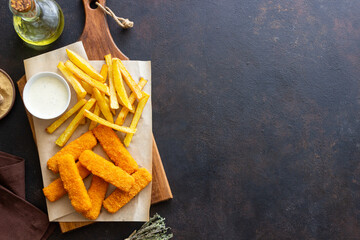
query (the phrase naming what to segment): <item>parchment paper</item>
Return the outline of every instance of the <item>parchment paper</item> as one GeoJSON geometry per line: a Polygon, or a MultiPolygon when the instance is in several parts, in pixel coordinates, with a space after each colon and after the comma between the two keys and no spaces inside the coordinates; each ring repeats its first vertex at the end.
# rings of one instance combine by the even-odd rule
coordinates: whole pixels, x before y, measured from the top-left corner
{"type": "MultiPolygon", "coordinates": [[[[54,120],[44,120],[33,117],[36,139],[40,162],[44,186],[48,186],[52,181],[59,177],[59,174],[55,174],[47,168],[47,160],[61,149],[54,143],[74,117],[74,115],[60,127],[52,134],[48,134],[45,130],[54,120]]],[[[145,107],[141,118],[138,124],[137,131],[132,140],[128,149],[131,154],[140,166],[144,167],[151,172],[152,168],[152,119],[151,96],[145,107]]],[[[59,49],[28,59],[24,60],[25,70],[27,79],[39,72],[48,71],[57,73],[63,76],[57,68],[57,64],[61,61],[65,62],[68,58],[66,54],[66,48],[74,51],[86,59],[88,59],[84,48],[82,42],[78,42],[59,49]]],[[[116,213],[112,215],[102,208],[101,213],[96,221],[148,221],[149,217],[149,211],[151,200],[151,183],[146,188],[141,191],[135,198],[116,213]]],[[[90,221],[76,212],[73,208],[67,195],[55,202],[50,202],[46,198],[49,221],[69,222],[84,221],[90,221]]],[[[122,61],[136,82],[142,77],[149,80],[143,90],[151,95],[151,63],[148,61],[122,61]]],[[[87,131],[88,131],[89,122],[88,118],[85,125],[80,125],[67,143],[69,143],[87,131]]],[[[99,144],[92,150],[105,158],[109,159],[99,144]]],[[[106,62],[102,61],[90,61],[94,68],[100,72],[101,66],[106,62]]],[[[69,83],[72,93],[71,102],[68,109],[72,107],[77,101],[76,94],[69,83]]],[[[123,126],[129,126],[131,121],[132,115],[130,112],[123,126]]],[[[87,189],[91,182],[92,175],[84,180],[87,189]]],[[[111,184],[106,195],[108,196],[115,188],[111,184]]],[[[125,134],[117,132],[118,135],[122,141],[125,134]]]]}

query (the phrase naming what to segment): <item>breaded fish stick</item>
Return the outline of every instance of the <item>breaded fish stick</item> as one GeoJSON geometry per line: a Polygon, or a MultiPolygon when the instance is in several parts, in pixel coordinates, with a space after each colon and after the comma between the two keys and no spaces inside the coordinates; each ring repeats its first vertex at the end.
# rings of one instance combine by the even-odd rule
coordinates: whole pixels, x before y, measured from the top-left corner
{"type": "MultiPolygon", "coordinates": [[[[49,201],[53,202],[59,199],[65,195],[66,195],[67,192],[66,191],[64,188],[63,182],[62,182],[60,177],[49,184],[47,187],[43,188],[43,192],[45,196],[49,201]]],[[[76,164],[79,171],[79,173],[82,179],[86,178],[90,173],[87,169],[80,164],[80,162],[77,162],[76,164]]]]}
{"type": "Polygon", "coordinates": [[[91,208],[91,201],[86,188],[82,179],[79,173],[79,171],[75,163],[75,160],[73,156],[69,154],[65,154],[60,158],[58,160],[58,164],[60,176],[64,186],[64,188],[67,192],[72,205],[76,211],[81,213],[87,211],[91,208]]]}
{"type": "Polygon", "coordinates": [[[118,210],[126,204],[143,189],[151,182],[152,178],[151,174],[144,168],[140,168],[133,174],[131,175],[135,178],[135,183],[131,188],[129,192],[125,192],[120,190],[121,189],[116,189],[104,200],[103,205],[105,209],[107,209],[108,212],[113,213],[117,212],[118,210]]]}
{"type": "Polygon", "coordinates": [[[75,160],[79,158],[80,154],[85,150],[92,149],[97,143],[97,141],[91,131],[88,131],[78,138],[71,142],[63,148],[47,161],[47,165],[49,169],[55,173],[59,172],[57,162],[59,158],[60,157],[65,154],[71,154],[74,158],[75,160]]]}
{"type": "Polygon", "coordinates": [[[112,129],[104,125],[100,125],[92,130],[94,135],[100,143],[102,147],[111,160],[115,163],[115,165],[121,168],[125,171],[130,174],[134,173],[138,168],[138,164],[130,154],[121,142],[116,133],[112,129]]]}
{"type": "Polygon", "coordinates": [[[89,210],[82,214],[89,219],[94,220],[99,216],[103,201],[105,197],[107,191],[108,185],[108,183],[101,178],[94,175],[93,176],[90,188],[89,188],[88,192],[89,198],[90,196],[92,206],[90,210],[89,210]]]}
{"type": "Polygon", "coordinates": [[[104,180],[112,184],[118,188],[126,192],[130,190],[135,181],[133,177],[120,168],[116,166],[102,157],[96,154],[90,150],[85,150],[80,156],[79,160],[82,165],[95,175],[100,177],[104,180]]]}

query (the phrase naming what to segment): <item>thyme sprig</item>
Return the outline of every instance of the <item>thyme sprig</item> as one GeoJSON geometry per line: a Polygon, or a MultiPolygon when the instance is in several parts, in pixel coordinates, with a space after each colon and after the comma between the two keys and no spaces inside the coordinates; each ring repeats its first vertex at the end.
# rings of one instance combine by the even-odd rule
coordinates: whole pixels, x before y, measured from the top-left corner
{"type": "Polygon", "coordinates": [[[165,218],[161,217],[160,215],[156,213],[148,222],[144,223],[138,231],[135,230],[129,237],[124,240],[167,240],[172,238],[174,234],[166,232],[171,229],[165,225],[165,218]]]}

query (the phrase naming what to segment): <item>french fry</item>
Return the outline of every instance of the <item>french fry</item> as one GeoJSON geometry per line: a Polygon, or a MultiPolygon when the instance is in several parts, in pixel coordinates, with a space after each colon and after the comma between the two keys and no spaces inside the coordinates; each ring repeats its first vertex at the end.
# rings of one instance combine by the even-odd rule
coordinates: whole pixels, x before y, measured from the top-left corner
{"type": "Polygon", "coordinates": [[[108,68],[107,64],[103,64],[102,68],[101,69],[100,74],[103,76],[104,80],[103,82],[106,82],[108,72],[108,68]]]}
{"type": "Polygon", "coordinates": [[[120,189],[126,192],[130,190],[135,181],[133,177],[119,167],[116,166],[111,162],[98,155],[90,150],[86,150],[80,155],[79,159],[80,163],[85,167],[93,174],[101,178],[115,186],[120,189]]]}
{"type": "Polygon", "coordinates": [[[111,109],[110,106],[110,102],[109,98],[105,95],[103,93],[104,99],[106,102],[106,103],[109,107],[112,114],[115,115],[116,114],[116,110],[115,109],[111,109]]]}
{"type": "Polygon", "coordinates": [[[79,81],[84,89],[85,89],[86,92],[91,95],[92,93],[93,87],[86,82],[80,79],[75,76],[79,81]]]}
{"type": "Polygon", "coordinates": [[[46,131],[51,134],[52,133],[59,127],[60,127],[62,123],[63,123],[76,112],[87,102],[85,99],[80,99],[72,108],[65,113],[58,119],[52,123],[49,127],[46,128],[46,131]]]}
{"type": "Polygon", "coordinates": [[[115,88],[116,91],[120,100],[122,103],[122,105],[129,109],[131,112],[133,109],[132,105],[130,102],[127,95],[123,82],[122,76],[120,70],[119,64],[120,60],[115,58],[114,58],[112,62],[113,74],[113,81],[115,88]]]}
{"type": "Polygon", "coordinates": [[[109,54],[105,56],[105,60],[108,67],[109,84],[110,98],[110,108],[113,109],[118,109],[119,107],[118,101],[116,96],[116,92],[114,84],[113,73],[112,69],[113,69],[112,63],[111,54],[109,54]]]}
{"type": "Polygon", "coordinates": [[[98,107],[99,105],[100,110],[104,116],[106,120],[112,123],[114,123],[113,116],[111,112],[110,111],[109,105],[106,102],[103,95],[102,95],[98,89],[94,88],[93,90],[93,94],[95,98],[97,101],[98,107]]]}
{"type": "MultiPolygon", "coordinates": [[[[136,128],[137,125],[139,121],[144,108],[150,96],[144,92],[141,93],[143,93],[143,97],[139,102],[132,120],[130,127],[132,129],[136,128]]],[[[124,139],[124,144],[127,148],[128,147],[130,143],[133,136],[133,134],[126,134],[125,138],[124,139]]]]}
{"type": "Polygon", "coordinates": [[[109,93],[109,89],[107,86],[100,82],[92,78],[75,65],[75,64],[68,60],[68,61],[65,62],[65,66],[76,76],[93,87],[97,88],[98,89],[102,92],[108,95],[111,93],[109,93]]]}
{"type": "Polygon", "coordinates": [[[128,128],[130,127],[125,127],[117,125],[105,120],[105,119],[99,117],[87,110],[85,110],[84,115],[91,120],[98,122],[98,123],[109,127],[114,129],[115,130],[126,133],[133,133],[133,135],[136,131],[136,129],[128,128]]]}
{"type": "Polygon", "coordinates": [[[143,189],[152,181],[152,175],[144,168],[140,168],[135,173],[131,175],[135,180],[135,182],[129,191],[130,192],[126,192],[119,190],[121,189],[116,189],[104,200],[103,205],[106,210],[111,213],[115,213],[116,212],[122,207],[128,203],[131,200],[143,189]]]}
{"type": "Polygon", "coordinates": [[[87,93],[80,83],[75,77],[71,71],[65,66],[63,62],[60,61],[57,67],[62,73],[67,80],[72,86],[76,93],[78,98],[78,100],[84,98],[87,94],[87,93]]]}
{"type": "MultiPolygon", "coordinates": [[[[115,124],[119,125],[123,125],[124,122],[126,118],[129,111],[129,109],[125,107],[123,107],[119,113],[117,118],[116,119],[115,124]]],[[[138,84],[140,89],[142,90],[144,86],[145,86],[147,82],[148,81],[143,78],[140,78],[139,84],[138,84]]],[[[133,93],[130,94],[129,100],[131,104],[135,104],[134,103],[136,99],[136,95],[133,93]]],[[[134,105],[133,108],[134,109],[135,109],[134,105]]]]}
{"type": "Polygon", "coordinates": [[[82,108],[68,126],[65,130],[59,137],[55,142],[58,146],[63,147],[77,128],[81,121],[84,117],[84,111],[87,110],[91,109],[94,104],[96,103],[96,99],[92,98],[88,100],[88,101],[82,108]]]}
{"type": "Polygon", "coordinates": [[[105,80],[102,75],[97,72],[91,65],[89,62],[76,53],[68,49],[66,49],[67,54],[69,58],[71,61],[72,62],[83,71],[91,77],[98,81],[103,82],[105,82],[105,80]]]}
{"type": "MultiPolygon", "coordinates": [[[[96,116],[99,116],[100,112],[100,109],[97,103],[95,106],[95,108],[93,112],[96,116]]],[[[91,130],[95,128],[97,124],[97,122],[95,121],[91,121],[90,125],[89,126],[89,130],[91,130]]]]}
{"type": "Polygon", "coordinates": [[[134,81],[132,77],[125,67],[123,63],[119,59],[119,65],[121,72],[123,78],[129,87],[135,94],[138,100],[139,98],[139,101],[142,97],[142,93],[135,81],[134,81]]]}

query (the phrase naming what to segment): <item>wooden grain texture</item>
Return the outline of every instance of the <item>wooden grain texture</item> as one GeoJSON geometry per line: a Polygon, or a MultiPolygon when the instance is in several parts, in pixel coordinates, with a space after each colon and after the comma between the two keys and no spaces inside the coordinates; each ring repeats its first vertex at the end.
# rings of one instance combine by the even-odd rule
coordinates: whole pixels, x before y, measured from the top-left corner
{"type": "MultiPolygon", "coordinates": [[[[99,9],[91,9],[90,4],[91,0],[83,0],[84,7],[85,13],[85,24],[84,29],[81,35],[79,40],[83,42],[85,50],[89,58],[93,60],[98,60],[103,59],[104,55],[110,53],[115,56],[122,60],[129,60],[118,48],[114,42],[108,27],[107,21],[105,16],[103,12],[99,9]]],[[[98,0],[99,3],[104,6],[106,2],[105,0],[98,0]]]]}
{"type": "MultiPolygon", "coordinates": [[[[111,53],[113,57],[116,57],[123,60],[128,60],[128,58],[118,49],[111,36],[104,13],[99,9],[91,9],[90,4],[91,0],[83,0],[85,15],[85,24],[83,32],[80,38],[83,42],[87,55],[90,60],[103,60],[105,55],[111,53]]],[[[153,175],[152,198],[152,203],[156,203],[170,199],[173,197],[162,163],[160,155],[154,139],[153,137],[153,175]]],[[[104,6],[107,2],[104,0],[98,2],[104,6]]]]}
{"type": "MultiPolygon", "coordinates": [[[[83,42],[89,60],[102,60],[106,54],[111,53],[113,57],[116,57],[123,60],[128,60],[128,58],[118,49],[111,36],[107,23],[106,18],[100,9],[92,9],[90,6],[90,0],[83,0],[85,12],[85,24],[83,32],[79,39],[83,42]]],[[[157,146],[153,136],[153,151],[152,155],[153,161],[153,167],[152,171],[153,175],[152,192],[151,203],[154,204],[173,198],[173,197],[157,146]]],[[[62,233],[93,223],[91,222],[59,222],[62,233]]],[[[26,82],[25,76],[23,76],[17,83],[21,94],[26,82]]],[[[35,133],[33,127],[33,122],[30,114],[27,112],[28,117],[35,140],[35,133]]],[[[103,5],[105,5],[105,0],[98,1],[103,5]]]]}
{"type": "Polygon", "coordinates": [[[153,145],[152,156],[153,166],[152,173],[153,177],[152,186],[152,194],[151,203],[153,204],[166,200],[173,198],[173,197],[163,165],[161,159],[155,140],[154,136],[153,139],[153,145]]]}

